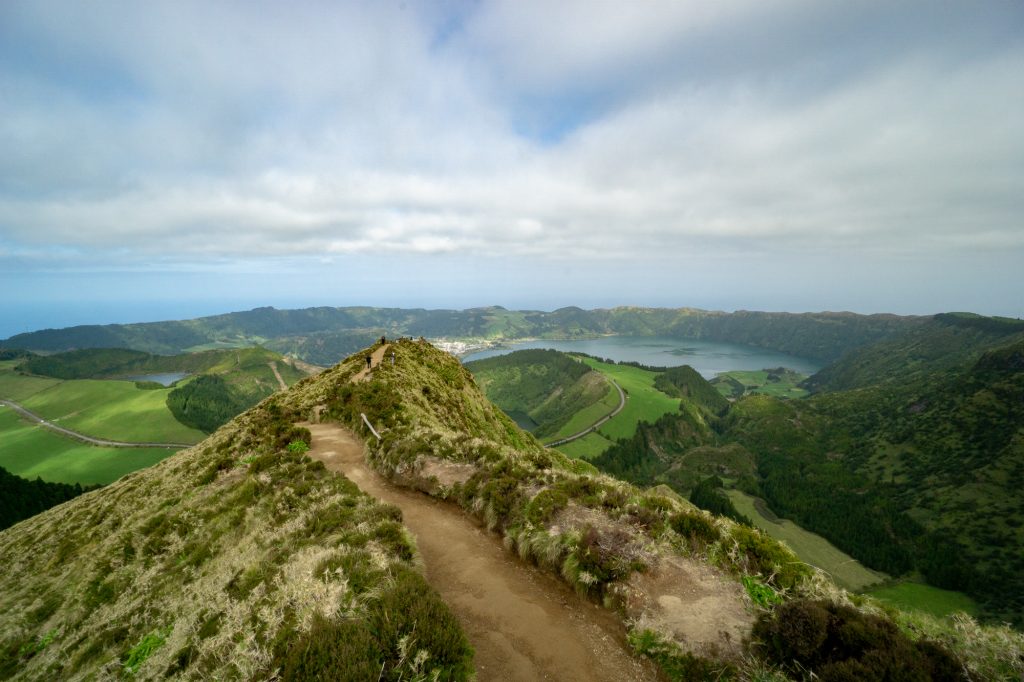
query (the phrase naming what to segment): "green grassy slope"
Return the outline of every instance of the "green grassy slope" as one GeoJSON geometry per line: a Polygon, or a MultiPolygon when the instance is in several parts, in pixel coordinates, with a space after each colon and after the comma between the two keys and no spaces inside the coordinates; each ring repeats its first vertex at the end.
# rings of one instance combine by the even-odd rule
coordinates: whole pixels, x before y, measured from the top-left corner
{"type": "Polygon", "coordinates": [[[35,393],[20,402],[24,407],[47,419],[66,427],[95,437],[134,442],[196,443],[204,437],[203,433],[179,423],[167,408],[166,399],[171,389],[142,390],[130,382],[111,380],[77,380],[64,382],[35,393]]]}
{"type": "Polygon", "coordinates": [[[807,375],[783,368],[747,371],[739,370],[723,372],[709,382],[725,397],[735,399],[751,393],[769,395],[782,398],[802,398],[808,395],[809,391],[799,385],[808,379],[807,375]]]}
{"type": "Polygon", "coordinates": [[[577,414],[584,410],[588,415],[598,409],[599,415],[579,428],[583,428],[611,410],[604,407],[602,402],[612,389],[608,382],[581,362],[558,351],[537,349],[519,351],[466,364],[487,397],[539,439],[546,439],[562,432],[569,422],[580,423],[577,414]]]}
{"type": "MultiPolygon", "coordinates": [[[[66,427],[94,437],[133,442],[195,443],[205,437],[203,431],[177,419],[168,399],[177,389],[150,386],[144,390],[129,381],[86,379],[62,379],[21,374],[28,369],[66,377],[118,376],[179,371],[215,374],[230,393],[230,410],[211,430],[280,388],[269,362],[274,362],[287,385],[305,376],[275,353],[257,347],[174,356],[157,356],[121,349],[92,349],[29,359],[22,358],[0,362],[0,397],[11,399],[42,416],[66,427]]],[[[127,473],[154,464],[174,452],[160,449],[93,447],[38,428],[10,413],[0,420],[0,464],[21,476],[39,476],[48,481],[91,483],[108,483],[127,473]]],[[[178,383],[179,389],[193,381],[194,377],[178,383]]]]}
{"type": "MultiPolygon", "coordinates": [[[[852,607],[842,593],[809,577],[793,555],[764,535],[602,475],[539,445],[482,396],[469,374],[456,360],[426,344],[407,342],[395,345],[397,363],[379,366],[367,382],[349,383],[363,365],[360,355],[261,403],[197,446],[0,533],[0,676],[21,679],[56,679],[113,676],[264,679],[278,673],[285,679],[339,678],[344,671],[358,679],[412,679],[414,657],[402,656],[399,642],[408,634],[427,652],[425,675],[436,665],[441,679],[465,679],[470,655],[453,619],[411,565],[415,550],[394,509],[365,498],[352,484],[288,448],[309,435],[293,424],[321,411],[365,436],[371,464],[387,476],[450,500],[503,536],[507,547],[567,580],[582,592],[628,611],[645,580],[677,562],[698,561],[717,583],[746,580],[748,593],[762,605],[758,632],[797,626],[809,599],[835,599],[838,621],[864,621],[858,632],[886,631],[886,639],[934,661],[953,653],[972,670],[1019,676],[1024,639],[1011,633],[927,621],[944,647],[916,643],[925,629],[899,631],[852,607]],[[468,478],[443,484],[427,472],[439,464],[467,469],[468,478]],[[361,424],[364,413],[383,435],[379,443],[361,424]],[[793,597],[792,608],[770,606],[793,597]]],[[[713,660],[714,650],[686,655],[672,625],[633,621],[632,645],[659,662],[673,680],[727,673],[748,676],[782,665],[759,660],[772,650],[753,646],[731,661],[713,660]]]]}
{"type": "Polygon", "coordinates": [[[299,454],[289,453],[284,445],[305,437],[275,403],[253,409],[199,446],[0,532],[0,672],[4,679],[80,679],[113,677],[219,679],[409,679],[438,672],[440,679],[465,680],[472,671],[470,651],[455,619],[414,567],[415,546],[400,522],[400,511],[362,495],[352,483],[299,454]],[[415,655],[403,655],[401,641],[413,644],[415,655]]]}
{"type": "Polygon", "coordinates": [[[654,382],[659,373],[631,366],[605,363],[592,358],[583,358],[586,364],[615,381],[627,394],[626,407],[615,417],[604,424],[599,430],[602,435],[611,440],[630,437],[636,432],[637,426],[642,421],[653,422],[663,415],[678,411],[680,403],[679,398],[672,398],[656,388],[654,382]]]}
{"type": "MultiPolygon", "coordinates": [[[[801,560],[823,570],[838,584],[847,589],[858,591],[889,579],[887,575],[866,568],[855,559],[840,550],[819,535],[807,531],[789,520],[766,515],[762,506],[756,503],[756,498],[737,490],[730,490],[726,493],[739,511],[754,521],[755,525],[776,539],[786,543],[801,560]]],[[[935,615],[946,615],[944,612],[935,615]]]]}
{"type": "Polygon", "coordinates": [[[0,406],[0,465],[20,477],[31,479],[38,477],[50,482],[92,484],[107,484],[130,472],[153,465],[174,453],[175,449],[147,448],[109,448],[87,445],[55,434],[38,426],[26,423],[12,409],[0,406]]]}

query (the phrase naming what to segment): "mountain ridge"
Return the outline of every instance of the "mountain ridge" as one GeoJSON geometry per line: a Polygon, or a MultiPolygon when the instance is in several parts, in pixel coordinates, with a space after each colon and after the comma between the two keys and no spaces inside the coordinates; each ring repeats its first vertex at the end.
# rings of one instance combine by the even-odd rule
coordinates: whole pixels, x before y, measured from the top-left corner
{"type": "Polygon", "coordinates": [[[624,307],[588,310],[571,307],[550,311],[511,311],[499,306],[463,310],[379,308],[363,307],[338,308],[322,307],[283,311],[269,307],[186,320],[116,325],[86,325],[18,334],[1,342],[6,347],[53,351],[92,347],[121,347],[161,354],[180,352],[216,344],[243,345],[263,344],[269,348],[316,364],[330,365],[383,335],[470,338],[506,341],[531,337],[580,338],[609,334],[656,335],[728,341],[762,347],[825,361],[834,360],[845,352],[916,325],[930,318],[887,314],[862,315],[844,312],[802,313],[739,311],[732,313],[685,308],[656,308],[624,307]]]}

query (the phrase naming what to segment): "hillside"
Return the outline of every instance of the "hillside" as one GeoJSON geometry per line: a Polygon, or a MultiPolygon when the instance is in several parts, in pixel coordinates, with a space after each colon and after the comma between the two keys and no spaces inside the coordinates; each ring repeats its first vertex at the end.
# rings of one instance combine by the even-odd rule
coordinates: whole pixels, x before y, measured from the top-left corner
{"type": "Polygon", "coordinates": [[[487,398],[515,420],[517,424],[542,440],[554,435],[578,413],[597,404],[614,389],[603,377],[583,363],[557,351],[547,350],[524,350],[466,364],[487,398]]]}
{"type": "Polygon", "coordinates": [[[922,574],[934,586],[964,591],[981,602],[983,616],[1024,623],[1024,512],[1019,493],[1024,474],[1024,353],[1019,325],[1001,320],[991,325],[973,316],[942,316],[905,334],[849,354],[806,382],[820,392],[805,400],[779,400],[767,395],[748,395],[734,402],[720,419],[709,420],[707,428],[688,414],[668,415],[594,461],[603,469],[646,484],[664,482],[685,493],[700,477],[715,472],[743,491],[765,499],[775,512],[824,537],[871,568],[894,575],[922,574]],[[716,453],[717,472],[705,464],[710,453],[716,453]]]}
{"type": "Polygon", "coordinates": [[[982,630],[966,619],[955,628],[934,621],[896,622],[866,604],[863,609],[801,565],[789,552],[759,533],[666,497],[597,474],[587,465],[546,450],[484,398],[459,362],[425,343],[405,341],[387,347],[396,357],[366,372],[363,353],[262,402],[200,444],[157,465],[0,532],[0,559],[8,568],[0,579],[0,673],[20,679],[114,676],[123,671],[141,678],[266,678],[278,671],[283,679],[422,679],[436,670],[440,679],[464,679],[469,671],[469,650],[454,618],[412,566],[417,551],[394,509],[366,497],[353,484],[305,457],[312,433],[294,423],[310,420],[344,425],[365,439],[368,463],[391,480],[448,500],[504,538],[504,546],[627,617],[633,648],[658,662],[671,679],[696,679],[773,672],[778,680],[802,670],[884,669],[911,679],[951,674],[963,664],[980,679],[1019,676],[1022,639],[1003,630],[982,630]],[[849,627],[867,636],[826,651],[819,645],[849,627]],[[793,643],[780,635],[802,626],[810,643],[793,643]],[[745,648],[748,635],[767,646],[745,648]]]}
{"type": "Polygon", "coordinates": [[[383,335],[486,339],[494,341],[528,338],[579,338],[611,334],[706,339],[746,344],[828,362],[853,349],[913,328],[929,318],[825,312],[800,314],[744,311],[729,313],[684,308],[672,309],[626,307],[591,310],[570,307],[552,311],[511,311],[498,306],[457,311],[358,307],[279,310],[268,307],[189,320],[117,325],[88,325],[20,334],[0,342],[0,346],[52,352],[88,348],[129,348],[152,353],[171,354],[210,348],[260,345],[320,365],[330,365],[383,335]]]}
{"type": "Polygon", "coordinates": [[[301,455],[310,433],[293,427],[281,403],[271,400],[240,417],[200,445],[1,532],[0,553],[6,567],[0,581],[0,677],[18,679],[77,679],[99,677],[267,678],[277,673],[288,679],[307,679],[318,674],[330,679],[406,678],[438,671],[443,679],[465,679],[472,655],[457,623],[414,567],[415,550],[395,509],[365,496],[350,482],[301,455]]]}
{"type": "MultiPolygon", "coordinates": [[[[159,385],[136,381],[136,388],[157,392],[150,396],[164,402],[176,420],[190,428],[209,433],[280,388],[282,383],[291,384],[306,375],[278,354],[261,348],[223,349],[173,355],[158,355],[121,348],[93,348],[29,358],[12,368],[18,376],[8,376],[9,385],[27,384],[38,377],[65,380],[62,384],[47,387],[47,392],[29,400],[30,406],[39,409],[42,414],[59,418],[54,402],[61,403],[60,396],[82,387],[83,400],[91,401],[93,410],[105,402],[103,387],[122,393],[131,390],[124,382],[84,383],[88,380],[111,380],[165,374],[181,375],[172,390],[166,391],[159,385]]],[[[4,386],[0,384],[0,397],[7,397],[4,386]]],[[[161,440],[154,435],[147,440],[161,440]]]]}

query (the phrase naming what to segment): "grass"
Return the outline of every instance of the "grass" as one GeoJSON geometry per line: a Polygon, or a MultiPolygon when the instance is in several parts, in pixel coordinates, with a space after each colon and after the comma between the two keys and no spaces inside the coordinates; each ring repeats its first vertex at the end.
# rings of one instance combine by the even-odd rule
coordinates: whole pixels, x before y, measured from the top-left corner
{"type": "Polygon", "coordinates": [[[616,408],[619,403],[619,395],[617,390],[609,383],[607,394],[601,400],[579,411],[548,440],[557,440],[581,431],[591,425],[616,408]]]}
{"type": "Polygon", "coordinates": [[[9,399],[19,403],[31,396],[61,383],[61,380],[41,377],[23,376],[13,371],[13,367],[0,367],[0,398],[9,399]]]}
{"type": "Polygon", "coordinates": [[[0,466],[21,477],[33,480],[37,477],[52,482],[91,484],[108,484],[126,474],[152,465],[173,454],[177,450],[154,448],[106,448],[87,445],[55,434],[40,427],[21,420],[14,411],[6,407],[0,407],[0,466]]]}
{"type": "Polygon", "coordinates": [[[598,432],[591,432],[590,434],[574,441],[558,446],[555,449],[569,457],[576,459],[590,460],[596,457],[613,444],[613,442],[598,432]]]}
{"type": "MultiPolygon", "coordinates": [[[[803,398],[810,392],[797,386],[807,376],[790,371],[778,376],[778,380],[774,381],[769,380],[770,371],[763,370],[736,370],[720,373],[715,379],[728,377],[734,379],[744,386],[745,393],[754,393],[783,398],[803,398]]],[[[735,397],[728,382],[719,380],[711,382],[725,397],[735,397]]]]}
{"type": "Polygon", "coordinates": [[[583,358],[585,362],[594,369],[616,381],[628,395],[626,405],[622,412],[602,426],[599,430],[602,435],[611,440],[630,437],[635,434],[638,423],[642,421],[653,423],[664,414],[678,412],[680,404],[680,399],[670,397],[654,387],[654,380],[658,373],[630,366],[608,364],[589,358],[583,358]]]}
{"type": "Polygon", "coordinates": [[[919,583],[905,581],[901,581],[895,584],[874,588],[866,591],[865,593],[881,601],[905,610],[909,609],[926,613],[941,618],[957,612],[963,612],[974,616],[979,609],[973,599],[963,593],[942,589],[919,583]]]}
{"type": "Polygon", "coordinates": [[[869,569],[831,544],[823,537],[805,530],[788,519],[769,520],[755,504],[755,498],[737,490],[728,490],[726,493],[739,512],[752,520],[756,526],[775,539],[785,542],[801,560],[827,572],[838,585],[850,590],[861,590],[870,585],[876,584],[887,579],[886,575],[869,569]]]}
{"type": "Polygon", "coordinates": [[[187,427],[176,420],[166,405],[166,398],[171,389],[147,390],[138,389],[133,382],[109,380],[77,380],[62,382],[38,392],[20,401],[24,407],[63,426],[91,436],[133,442],[162,442],[195,443],[206,437],[201,431],[187,427]]]}

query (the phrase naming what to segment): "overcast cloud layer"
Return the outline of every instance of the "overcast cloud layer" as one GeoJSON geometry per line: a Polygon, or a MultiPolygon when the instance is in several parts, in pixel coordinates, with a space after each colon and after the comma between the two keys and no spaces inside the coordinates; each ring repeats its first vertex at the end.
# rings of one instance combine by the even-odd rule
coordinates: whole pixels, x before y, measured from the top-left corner
{"type": "Polygon", "coordinates": [[[54,2],[5,0],[0,8],[0,281],[23,302],[56,303],[170,298],[241,303],[531,306],[640,304],[743,308],[931,312],[961,308],[1016,316],[1024,314],[1024,8],[1019,0],[972,2],[615,2],[520,0],[469,2],[54,2]]]}

